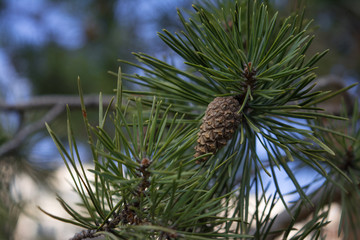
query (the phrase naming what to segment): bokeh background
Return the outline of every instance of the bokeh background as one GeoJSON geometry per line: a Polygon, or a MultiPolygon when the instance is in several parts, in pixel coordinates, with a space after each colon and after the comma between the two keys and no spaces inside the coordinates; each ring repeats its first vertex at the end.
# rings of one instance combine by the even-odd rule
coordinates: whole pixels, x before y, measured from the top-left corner
{"type": "MultiPolygon", "coordinates": [[[[191,9],[192,0],[87,0],[0,0],[0,189],[0,239],[69,239],[78,229],[51,219],[36,209],[37,204],[55,214],[66,216],[57,206],[55,193],[61,194],[65,199],[74,200],[69,183],[65,180],[67,174],[55,147],[44,128],[44,120],[50,120],[51,126],[62,138],[66,138],[65,115],[52,108],[56,101],[70,100],[77,95],[77,78],[80,76],[84,93],[92,97],[101,92],[105,95],[112,95],[117,81],[108,71],[116,72],[119,66],[117,59],[135,61],[130,52],[145,52],[158,58],[169,58],[179,60],[155,34],[165,28],[172,32],[181,30],[181,26],[177,18],[176,8],[191,9]]],[[[360,0],[320,0],[314,1],[278,0],[267,1],[284,16],[306,3],[306,17],[315,20],[312,30],[316,36],[308,54],[330,49],[326,57],[318,63],[319,67],[317,71],[320,79],[332,79],[333,87],[346,86],[360,80],[360,0]]],[[[84,159],[88,158],[86,145],[81,143],[81,137],[84,132],[81,123],[80,112],[75,105],[73,116],[74,124],[78,124],[80,143],[84,159]]],[[[359,94],[358,88],[350,90],[351,98],[359,94]]],[[[134,71],[123,66],[122,71],[129,72],[134,71]]],[[[96,105],[93,112],[96,119],[96,105]]]]}

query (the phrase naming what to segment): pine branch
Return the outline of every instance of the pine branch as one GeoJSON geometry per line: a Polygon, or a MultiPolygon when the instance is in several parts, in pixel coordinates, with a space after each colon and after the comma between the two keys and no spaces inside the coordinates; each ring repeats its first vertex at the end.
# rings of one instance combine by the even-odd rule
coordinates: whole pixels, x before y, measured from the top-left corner
{"type": "MultiPolygon", "coordinates": [[[[95,128],[89,125],[83,99],[83,95],[80,87],[81,106],[86,127],[89,133],[89,143],[93,153],[94,161],[94,169],[90,169],[96,180],[90,181],[88,174],[83,168],[72,129],[70,112],[68,109],[68,118],[69,152],[47,124],[48,130],[56,145],[72,177],[84,211],[78,212],[59,197],[58,200],[71,219],[60,218],[44,211],[49,216],[62,221],[81,226],[89,230],[75,235],[75,239],[87,236],[91,237],[95,234],[107,235],[111,234],[118,238],[150,239],[159,237],[163,239],[182,237],[188,239],[208,239],[221,237],[236,238],[250,237],[245,234],[234,233],[233,231],[223,232],[217,232],[220,226],[231,220],[240,221],[235,217],[230,218],[218,216],[227,208],[228,197],[232,196],[233,190],[213,199],[213,194],[217,189],[217,185],[212,186],[210,182],[216,173],[214,169],[203,169],[197,172],[196,159],[191,158],[192,152],[188,150],[193,146],[196,138],[193,124],[172,114],[169,107],[163,112],[161,107],[162,103],[154,98],[150,111],[144,111],[140,98],[135,101],[134,109],[120,109],[119,98],[115,104],[116,108],[112,117],[115,133],[112,138],[102,127],[102,121],[108,117],[109,111],[99,117],[99,127],[95,128]]],[[[116,90],[121,91],[121,82],[116,90]]]]}
{"type": "MultiPolygon", "coordinates": [[[[288,165],[288,161],[300,160],[324,176],[326,172],[319,161],[326,161],[322,155],[326,152],[334,154],[333,150],[315,136],[310,124],[300,130],[297,126],[304,120],[322,118],[347,120],[344,118],[323,113],[323,109],[319,108],[315,105],[337,94],[312,90],[315,78],[314,65],[325,55],[327,51],[306,58],[305,54],[313,39],[308,33],[311,22],[305,23],[301,15],[293,15],[279,22],[277,13],[271,14],[266,4],[253,1],[228,2],[228,5],[219,0],[218,5],[211,3],[194,5],[195,12],[190,19],[186,20],[179,10],[178,14],[185,30],[174,34],[166,30],[158,36],[183,59],[193,72],[181,70],[165,62],[143,53],[134,54],[142,65],[121,61],[143,70],[144,74],[123,74],[123,79],[151,89],[144,95],[154,95],[168,100],[167,104],[173,104],[176,111],[183,112],[195,119],[207,108],[198,140],[197,155],[204,154],[202,159],[227,159],[219,154],[222,147],[227,144],[228,157],[235,154],[233,161],[243,162],[246,155],[255,165],[248,165],[246,171],[252,172],[254,167],[260,167],[270,175],[265,166],[269,164],[271,172],[275,172],[274,168],[283,169],[291,179],[301,197],[310,201],[288,165]],[[232,112],[224,111],[241,119],[226,119],[219,117],[228,106],[224,105],[215,109],[211,107],[217,99],[231,96],[237,100],[240,107],[232,112]],[[266,151],[267,161],[260,160],[256,152],[257,141],[266,151]],[[232,136],[234,140],[231,144],[227,143],[230,133],[238,129],[232,136]],[[229,129],[225,128],[234,122],[240,125],[229,129]],[[241,141],[236,140],[239,134],[241,141]],[[245,144],[249,149],[244,149],[245,144]],[[214,154],[209,158],[210,153],[214,154]]],[[[238,169],[240,162],[225,167],[232,169],[238,169]]],[[[124,91],[136,95],[139,91],[124,91]]],[[[228,176],[225,169],[222,177],[228,176]]]]}
{"type": "MultiPolygon", "coordinates": [[[[197,239],[240,239],[245,238],[268,239],[283,232],[287,239],[296,222],[313,213],[313,218],[296,232],[294,239],[304,239],[307,235],[317,239],[321,234],[321,230],[327,223],[327,211],[321,212],[328,201],[327,191],[335,202],[341,194],[346,222],[357,218],[350,210],[358,196],[358,164],[355,160],[359,157],[358,132],[349,135],[321,125],[321,121],[337,122],[347,120],[347,115],[335,116],[326,113],[316,105],[348,89],[352,86],[334,92],[314,91],[315,65],[328,51],[309,57],[304,56],[314,38],[307,33],[311,22],[304,22],[303,15],[293,15],[279,22],[277,13],[271,13],[265,3],[250,1],[229,1],[205,2],[193,6],[195,14],[187,21],[179,11],[179,16],[185,31],[173,34],[165,30],[159,37],[184,60],[185,70],[177,68],[165,62],[143,53],[134,54],[141,63],[120,62],[137,67],[143,74],[131,74],[113,73],[118,79],[117,93],[114,112],[99,107],[99,123],[97,127],[90,125],[87,117],[86,102],[79,84],[82,113],[95,166],[87,172],[82,164],[73,132],[70,113],[68,108],[68,146],[66,148],[47,124],[48,129],[73,179],[76,190],[81,200],[82,211],[77,211],[59,197],[59,201],[71,219],[48,216],[89,229],[78,237],[100,234],[114,238],[137,239],[170,239],[174,238],[197,239]],[[318,174],[316,180],[325,180],[324,187],[312,195],[307,193],[308,186],[303,186],[297,181],[296,171],[288,162],[297,161],[301,169],[312,168],[318,174]],[[277,174],[279,170],[285,172],[296,189],[295,194],[302,200],[292,206],[286,201],[277,174]],[[269,200],[267,194],[268,186],[264,186],[263,172],[270,176],[277,189],[269,200]],[[272,219],[270,214],[279,200],[286,208],[276,219],[272,219]],[[122,80],[131,82],[148,90],[122,90],[122,80]],[[123,92],[133,94],[133,103],[122,107],[123,92]],[[105,119],[110,119],[114,132],[108,133],[104,127],[105,119]],[[346,191],[356,192],[355,197],[348,200],[343,198],[346,191]],[[252,195],[255,195],[255,212],[250,213],[252,195]],[[265,150],[264,156],[259,156],[258,146],[265,150]],[[89,172],[95,177],[90,181],[89,172]],[[144,98],[137,98],[140,93],[144,98]]],[[[358,113],[351,121],[357,132],[358,113]]]]}

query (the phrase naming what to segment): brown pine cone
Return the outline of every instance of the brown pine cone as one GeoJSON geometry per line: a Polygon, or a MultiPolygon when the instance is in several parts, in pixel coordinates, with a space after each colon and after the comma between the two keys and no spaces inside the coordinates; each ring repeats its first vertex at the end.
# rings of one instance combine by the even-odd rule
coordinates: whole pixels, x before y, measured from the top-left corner
{"type": "MultiPolygon", "coordinates": [[[[224,146],[226,145],[227,141],[231,139],[239,124],[241,116],[238,112],[240,108],[239,101],[232,96],[227,97],[218,97],[213,100],[208,106],[201,126],[200,127],[200,131],[198,134],[197,146],[195,148],[196,152],[194,158],[207,153],[215,153],[224,146]]],[[[209,157],[204,157],[199,161],[206,161],[209,157]]]]}

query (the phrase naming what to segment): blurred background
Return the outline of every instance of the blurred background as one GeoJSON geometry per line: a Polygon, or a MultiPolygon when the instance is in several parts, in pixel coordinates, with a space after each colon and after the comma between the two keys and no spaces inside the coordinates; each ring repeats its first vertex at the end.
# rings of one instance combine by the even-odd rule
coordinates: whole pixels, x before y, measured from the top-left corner
{"type": "MultiPolygon", "coordinates": [[[[79,126],[75,135],[79,136],[83,159],[89,158],[85,144],[81,145],[81,137],[85,132],[81,123],[79,107],[74,99],[77,95],[77,79],[80,75],[84,93],[94,102],[94,115],[96,120],[97,94],[112,95],[117,81],[108,71],[116,72],[119,66],[117,59],[135,61],[130,52],[145,52],[158,58],[177,58],[155,34],[165,28],[172,32],[181,30],[181,26],[177,18],[176,8],[191,9],[192,0],[87,0],[0,0],[0,180],[0,239],[69,239],[78,229],[51,219],[37,209],[37,205],[55,214],[66,216],[61,210],[56,202],[56,192],[66,199],[74,199],[69,182],[65,180],[67,174],[59,155],[44,127],[44,121],[49,122],[60,138],[66,139],[66,120],[62,103],[72,103],[74,124],[79,126]]],[[[360,81],[360,1],[346,0],[318,0],[307,2],[306,18],[315,20],[313,31],[316,37],[309,51],[309,55],[330,48],[328,55],[319,62],[318,76],[322,79],[332,79],[334,89],[360,81]]],[[[268,2],[285,17],[305,1],[288,0],[269,0],[268,2]]],[[[356,88],[350,91],[351,96],[357,96],[360,91],[356,88]]],[[[122,67],[122,71],[129,72],[133,70],[122,67]]]]}

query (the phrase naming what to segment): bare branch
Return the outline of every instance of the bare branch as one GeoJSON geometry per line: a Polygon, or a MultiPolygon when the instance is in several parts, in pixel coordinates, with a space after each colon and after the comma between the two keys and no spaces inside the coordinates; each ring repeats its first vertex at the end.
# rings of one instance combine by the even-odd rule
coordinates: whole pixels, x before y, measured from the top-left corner
{"type": "MultiPolygon", "coordinates": [[[[27,102],[11,104],[5,103],[0,101],[0,110],[7,111],[16,111],[22,113],[31,110],[50,109],[42,118],[35,122],[20,128],[13,138],[8,141],[4,143],[0,146],[0,156],[5,155],[17,149],[25,140],[30,135],[44,128],[44,122],[51,122],[57,117],[65,110],[65,106],[67,105],[71,108],[81,108],[81,104],[79,96],[50,95],[48,96],[41,96],[35,97],[28,101],[27,102]]],[[[90,108],[99,107],[99,99],[98,95],[88,95],[84,97],[84,102],[86,107],[90,108]]],[[[102,96],[103,105],[107,106],[111,102],[112,96],[108,95],[102,96]]]]}
{"type": "MultiPolygon", "coordinates": [[[[291,212],[294,214],[297,208],[301,206],[301,210],[295,222],[300,222],[306,219],[312,214],[313,214],[315,209],[319,209],[323,207],[327,204],[332,204],[328,201],[323,201],[324,198],[329,190],[329,185],[325,185],[316,192],[311,200],[313,205],[312,207],[301,205],[301,201],[298,201],[292,208],[291,212]]],[[[266,238],[267,240],[274,239],[278,236],[284,233],[284,232],[288,227],[292,220],[292,218],[287,211],[284,211],[278,215],[275,220],[271,228],[271,232],[274,234],[271,234],[266,238]]],[[[341,192],[337,188],[332,199],[332,202],[340,202],[341,198],[341,192]]]]}
{"type": "Polygon", "coordinates": [[[24,127],[18,131],[14,137],[0,146],[0,156],[2,156],[18,148],[29,135],[43,128],[45,122],[50,122],[52,121],[59,115],[64,111],[64,107],[62,104],[58,104],[54,106],[41,118],[41,119],[24,127]]]}
{"type": "MultiPolygon", "coordinates": [[[[0,101],[0,110],[15,111],[25,111],[37,109],[50,108],[56,105],[63,105],[61,106],[69,105],[70,108],[80,108],[81,106],[80,100],[79,96],[53,95],[49,95],[45,96],[40,96],[34,97],[28,101],[20,103],[11,104],[0,101]]],[[[97,107],[99,104],[99,95],[84,95],[84,101],[85,105],[90,108],[93,107],[97,107]]],[[[111,102],[112,95],[105,95],[101,98],[103,98],[103,104],[107,105],[111,102]]]]}

